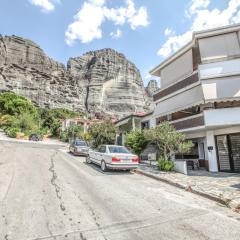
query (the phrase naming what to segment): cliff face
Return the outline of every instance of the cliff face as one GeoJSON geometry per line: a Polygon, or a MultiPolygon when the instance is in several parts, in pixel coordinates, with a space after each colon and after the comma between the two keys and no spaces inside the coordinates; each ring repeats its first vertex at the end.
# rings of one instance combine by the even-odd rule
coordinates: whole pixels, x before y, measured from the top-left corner
{"type": "Polygon", "coordinates": [[[150,80],[146,88],[146,90],[149,96],[152,97],[156,91],[160,90],[159,89],[158,85],[157,80],[153,79],[155,80],[150,80]]]}
{"type": "Polygon", "coordinates": [[[70,59],[66,70],[63,64],[57,62],[51,59],[42,51],[40,47],[31,41],[16,36],[8,37],[0,37],[0,91],[13,91],[30,99],[41,107],[57,108],[62,107],[77,111],[87,112],[91,114],[100,113],[121,116],[137,111],[147,111],[151,106],[151,100],[147,95],[138,69],[121,54],[111,49],[105,49],[86,53],[82,57],[70,59]]]}
{"type": "Polygon", "coordinates": [[[130,113],[136,111],[144,111],[144,108],[147,108],[150,103],[148,98],[146,95],[141,77],[139,72],[135,65],[127,60],[125,56],[111,49],[105,49],[87,53],[79,58],[73,58],[68,61],[68,70],[69,74],[77,83],[79,88],[83,90],[83,97],[85,100],[85,109],[90,112],[100,112],[103,110],[109,113],[130,113]]]}

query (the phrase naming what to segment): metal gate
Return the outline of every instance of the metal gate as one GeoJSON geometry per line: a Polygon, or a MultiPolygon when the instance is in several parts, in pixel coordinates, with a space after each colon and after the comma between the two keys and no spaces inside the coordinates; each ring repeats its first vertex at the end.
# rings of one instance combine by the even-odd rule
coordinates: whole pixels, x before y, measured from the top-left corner
{"type": "Polygon", "coordinates": [[[230,135],[225,135],[217,136],[216,139],[218,157],[218,161],[219,171],[234,172],[240,172],[240,134],[228,134],[230,135]]]}

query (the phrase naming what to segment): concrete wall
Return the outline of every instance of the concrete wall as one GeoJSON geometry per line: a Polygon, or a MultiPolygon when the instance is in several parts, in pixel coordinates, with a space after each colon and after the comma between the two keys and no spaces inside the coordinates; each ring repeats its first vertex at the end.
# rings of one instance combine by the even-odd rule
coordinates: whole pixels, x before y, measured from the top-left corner
{"type": "Polygon", "coordinates": [[[174,167],[174,171],[182,173],[186,175],[188,174],[187,169],[187,165],[186,161],[182,160],[175,160],[174,162],[175,166],[174,167]]]}

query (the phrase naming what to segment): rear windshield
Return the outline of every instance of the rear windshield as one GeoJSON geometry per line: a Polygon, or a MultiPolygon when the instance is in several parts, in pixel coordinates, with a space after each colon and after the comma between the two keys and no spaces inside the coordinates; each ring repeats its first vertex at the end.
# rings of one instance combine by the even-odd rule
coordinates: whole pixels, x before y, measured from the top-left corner
{"type": "Polygon", "coordinates": [[[76,141],[75,144],[77,146],[87,146],[86,142],[82,141],[76,141]]]}
{"type": "Polygon", "coordinates": [[[130,153],[128,149],[124,147],[118,146],[120,147],[116,146],[109,146],[108,149],[109,147],[109,152],[112,153],[130,153]]]}

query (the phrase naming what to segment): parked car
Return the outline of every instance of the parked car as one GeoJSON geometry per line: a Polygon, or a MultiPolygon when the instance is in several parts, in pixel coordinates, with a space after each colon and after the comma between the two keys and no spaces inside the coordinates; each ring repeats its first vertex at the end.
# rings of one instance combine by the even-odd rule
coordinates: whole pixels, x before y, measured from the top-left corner
{"type": "Polygon", "coordinates": [[[127,148],[123,146],[111,145],[102,145],[96,150],[91,150],[89,151],[89,155],[86,159],[87,164],[92,162],[100,166],[101,166],[102,171],[107,171],[107,169],[122,170],[127,170],[136,169],[138,166],[139,162],[139,158],[138,156],[131,153],[127,148]]]}
{"type": "Polygon", "coordinates": [[[75,155],[86,156],[88,156],[89,148],[86,142],[82,140],[77,140],[79,139],[75,140],[71,143],[69,147],[69,151],[75,155]]]}
{"type": "Polygon", "coordinates": [[[30,141],[42,141],[43,139],[41,135],[34,133],[30,135],[29,138],[30,141]]]}

